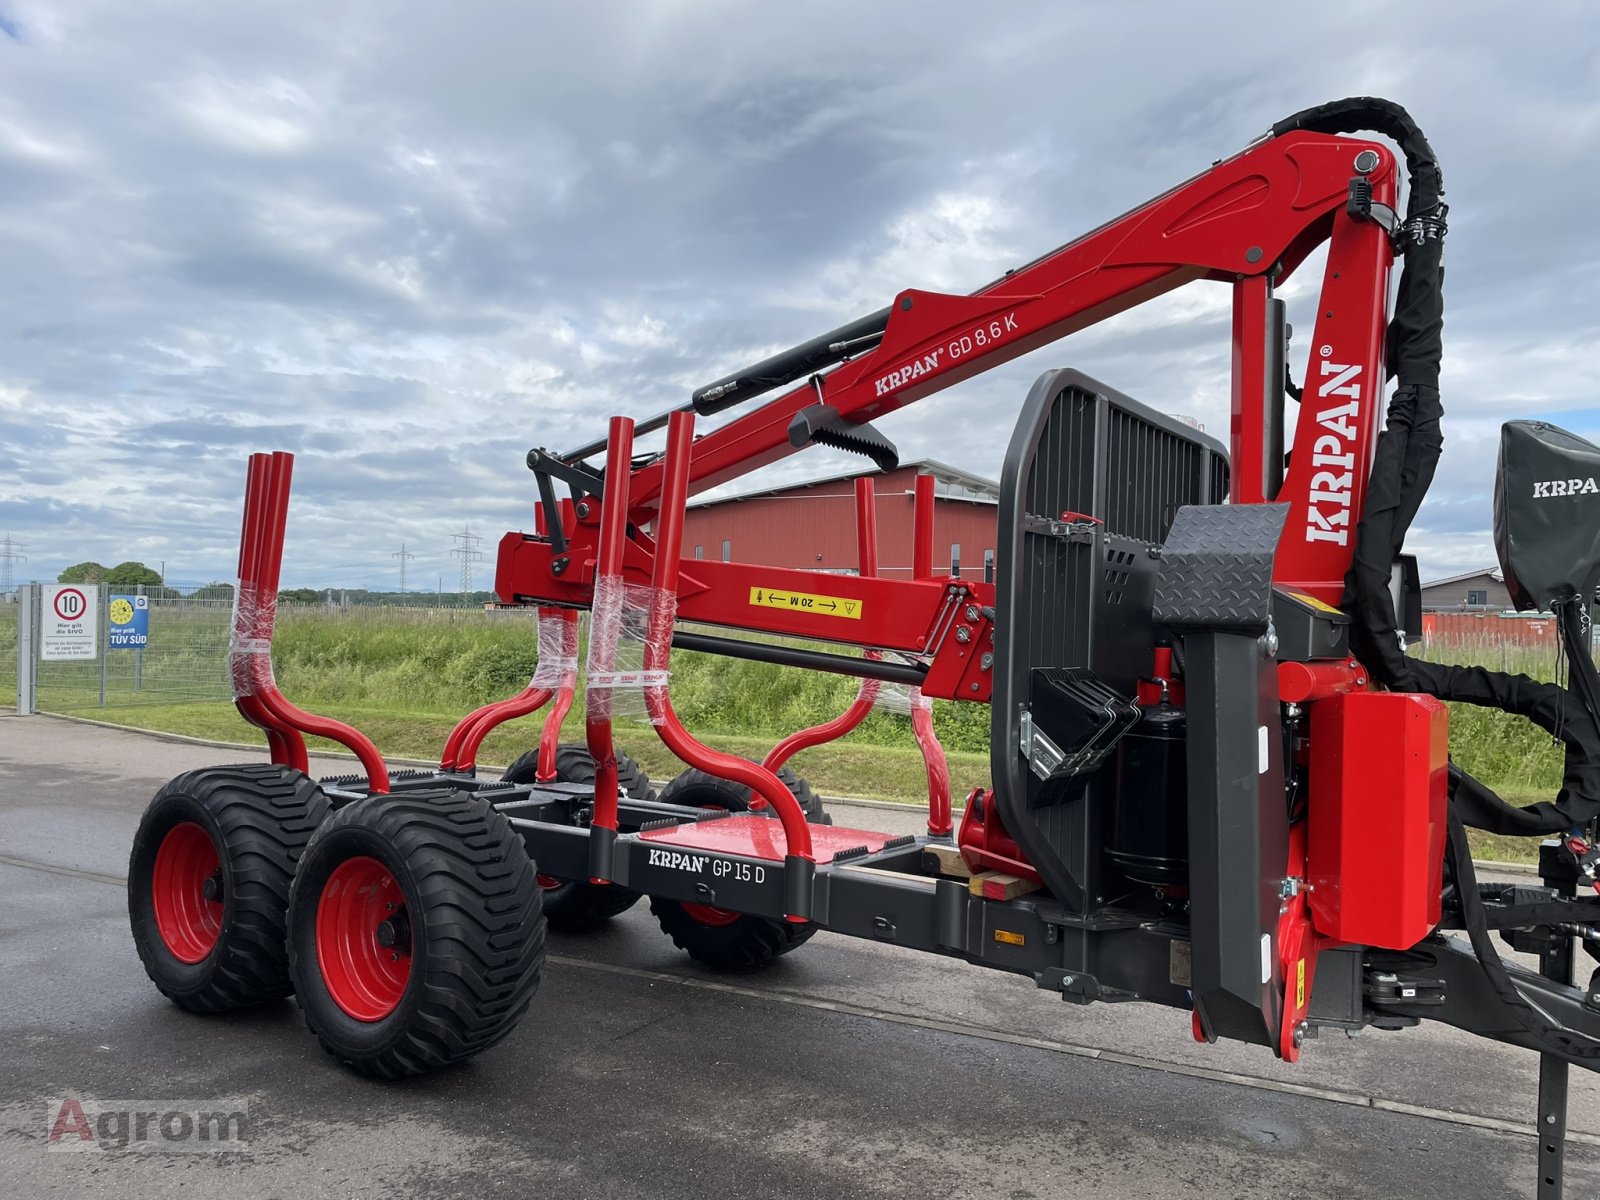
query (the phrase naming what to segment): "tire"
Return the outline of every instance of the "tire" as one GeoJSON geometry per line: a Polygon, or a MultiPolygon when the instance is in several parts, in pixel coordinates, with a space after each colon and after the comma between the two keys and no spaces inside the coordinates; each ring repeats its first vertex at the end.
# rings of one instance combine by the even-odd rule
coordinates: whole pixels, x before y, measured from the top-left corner
{"type": "Polygon", "coordinates": [[[539,984],[545,959],[545,922],[533,865],[511,823],[487,802],[465,791],[431,790],[368,797],[342,808],[325,822],[304,853],[289,897],[289,970],[308,1026],[331,1056],[360,1074],[385,1080],[417,1075],[476,1056],[507,1036],[524,1014],[539,984]]]}
{"type": "MultiPolygon", "coordinates": [[[[725,809],[732,811],[746,811],[750,805],[750,789],[741,784],[691,767],[679,774],[664,787],[659,797],[662,802],[725,809]]],[[[776,773],[800,805],[809,823],[832,825],[832,818],[825,810],[821,798],[816,795],[806,780],[784,765],[776,773]]]]}
{"type": "Polygon", "coordinates": [[[816,931],[816,926],[735,913],[702,905],[689,904],[652,896],[650,907],[660,926],[676,946],[702,965],[723,971],[745,971],[760,967],[804,944],[816,931]]]}
{"type": "MultiPolygon", "coordinates": [[[[738,913],[712,906],[651,896],[650,907],[661,928],[679,949],[701,964],[718,970],[741,971],[755,969],[801,946],[816,932],[816,926],[738,913]]],[[[742,812],[750,809],[750,788],[732,781],[691,767],[664,786],[659,798],[664,802],[742,812]]],[[[811,823],[831,824],[816,796],[802,778],[784,766],[777,773],[801,805],[811,823]]]]}
{"type": "Polygon", "coordinates": [[[203,768],[176,777],[157,792],[140,820],[127,869],[130,923],[140,961],[159,990],[180,1007],[196,1013],[218,1013],[280,999],[292,992],[285,941],[289,894],[299,858],[332,807],[319,785],[300,772],[269,763],[203,768]]]}
{"type": "MultiPolygon", "coordinates": [[[[541,873],[537,877],[544,892],[544,913],[551,929],[565,933],[591,932],[637,903],[641,894],[613,885],[570,880],[541,873]]],[[[556,779],[570,783],[591,783],[597,771],[595,761],[585,745],[568,743],[559,746],[555,757],[556,779]]],[[[652,800],[657,799],[647,774],[627,755],[618,753],[618,784],[621,792],[635,799],[652,800]]],[[[535,782],[539,755],[537,749],[520,756],[501,777],[505,782],[526,783],[535,782]]]]}

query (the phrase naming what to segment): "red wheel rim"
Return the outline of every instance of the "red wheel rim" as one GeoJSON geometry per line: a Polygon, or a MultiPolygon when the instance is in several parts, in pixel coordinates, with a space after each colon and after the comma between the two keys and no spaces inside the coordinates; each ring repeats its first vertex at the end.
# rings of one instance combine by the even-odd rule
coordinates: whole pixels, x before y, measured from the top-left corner
{"type": "Polygon", "coordinates": [[[742,914],[714,906],[690,902],[682,902],[682,907],[685,912],[699,922],[710,927],[725,927],[737,922],[742,914]]]}
{"type": "Polygon", "coordinates": [[[166,947],[181,962],[192,965],[203,961],[215,946],[222,926],[223,912],[220,857],[206,829],[194,822],[181,822],[168,831],[157,850],[152,873],[152,897],[157,929],[166,947]],[[206,895],[210,881],[211,896],[206,895]]]}
{"type": "Polygon", "coordinates": [[[319,969],[332,1000],[348,1015],[362,1022],[378,1022],[395,1010],[403,995],[411,973],[412,942],[404,893],[388,868],[376,858],[361,856],[345,860],[329,875],[318,902],[315,933],[319,969]]]}

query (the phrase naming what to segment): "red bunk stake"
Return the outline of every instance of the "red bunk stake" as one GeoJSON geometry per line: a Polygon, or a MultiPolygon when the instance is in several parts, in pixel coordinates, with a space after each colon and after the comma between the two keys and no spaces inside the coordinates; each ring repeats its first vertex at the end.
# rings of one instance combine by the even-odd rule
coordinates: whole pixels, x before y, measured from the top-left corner
{"type": "Polygon", "coordinates": [[[262,666],[270,670],[270,660],[256,652],[258,639],[254,626],[264,532],[266,471],[270,456],[256,453],[248,459],[246,490],[241,527],[238,571],[230,641],[230,679],[236,707],[244,719],[265,732],[272,762],[306,773],[309,765],[305,743],[298,732],[272,715],[259,698],[262,666]]]}
{"type": "MultiPolygon", "coordinates": [[[[473,773],[476,768],[476,755],[487,735],[505,722],[529,715],[543,707],[556,692],[548,684],[552,682],[551,665],[546,660],[546,623],[563,621],[568,614],[559,609],[543,608],[538,611],[539,631],[539,661],[533,680],[516,696],[481,706],[464,716],[451,731],[441,755],[440,770],[473,773]]],[[[549,531],[542,505],[535,505],[536,531],[542,535],[549,531]]],[[[566,708],[562,710],[562,717],[570,709],[572,680],[564,680],[566,708]]],[[[574,643],[571,654],[576,652],[574,643]]]]}
{"type": "Polygon", "coordinates": [[[556,754],[560,744],[561,731],[575,699],[579,637],[577,613],[570,609],[540,609],[541,629],[547,620],[557,622],[561,631],[561,659],[554,703],[547,714],[541,731],[536,776],[538,782],[551,782],[557,777],[556,754]]]}
{"type": "MultiPolygon", "coordinates": [[[[763,760],[762,767],[775,772],[796,753],[840,738],[857,728],[871,711],[882,685],[877,679],[863,679],[851,704],[841,715],[829,721],[792,733],[777,744],[763,760]]],[[[875,577],[878,572],[878,549],[874,482],[869,476],[855,480],[855,500],[858,541],[858,574],[864,577],[875,577]]],[[[862,657],[875,660],[883,658],[880,650],[867,649],[862,657]]]]}
{"type": "Polygon", "coordinates": [[[928,780],[929,798],[929,816],[927,825],[930,835],[948,838],[953,828],[949,771],[946,757],[933,725],[931,701],[918,691],[913,692],[911,718],[914,736],[922,755],[928,780]]]}
{"type": "Polygon", "coordinates": [[[914,480],[913,547],[913,579],[920,580],[930,578],[933,573],[934,515],[934,476],[919,473],[914,480]]]}
{"type": "Polygon", "coordinates": [[[875,484],[870,476],[855,479],[855,506],[858,543],[858,573],[863,576],[876,576],[878,572],[878,541],[875,498],[875,484]]]}
{"type": "Polygon", "coordinates": [[[617,763],[612,734],[612,681],[598,688],[595,680],[614,671],[624,596],[621,572],[626,534],[634,422],[624,417],[612,417],[609,428],[605,472],[605,495],[601,498],[590,637],[586,702],[586,742],[596,765],[593,816],[590,839],[592,882],[610,882],[617,829],[618,803],[617,763]]]}
{"type": "Polygon", "coordinates": [[[243,576],[236,599],[235,638],[230,650],[230,665],[237,691],[243,679],[254,703],[281,728],[290,730],[296,738],[305,733],[341,742],[356,754],[367,774],[369,789],[376,794],[390,790],[387,769],[374,744],[358,731],[341,722],[302,711],[287,700],[277,688],[272,673],[270,653],[293,460],[292,455],[280,452],[251,458],[257,479],[248,494],[253,498],[257,536],[252,539],[255,554],[248,591],[243,576]]]}
{"type": "Polygon", "coordinates": [[[810,828],[797,800],[771,770],[704,745],[686,731],[671,705],[667,682],[654,681],[665,676],[669,666],[690,459],[692,451],[694,418],[691,412],[675,412],[669,419],[645,655],[645,698],[650,718],[666,746],[691,766],[745,785],[770,804],[780,820],[785,839],[786,919],[799,923],[809,920],[815,866],[810,828]]]}

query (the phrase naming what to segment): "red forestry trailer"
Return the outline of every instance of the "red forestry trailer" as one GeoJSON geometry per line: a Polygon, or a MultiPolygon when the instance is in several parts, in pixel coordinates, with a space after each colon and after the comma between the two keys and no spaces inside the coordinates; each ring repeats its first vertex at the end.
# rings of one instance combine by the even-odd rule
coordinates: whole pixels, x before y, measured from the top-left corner
{"type": "Polygon", "coordinates": [[[538,670],[522,694],[468,714],[450,735],[437,770],[390,773],[371,742],[349,726],[299,711],[275,687],[269,654],[290,484],[288,454],[250,459],[231,660],[238,709],[265,732],[273,763],[190,771],[158,792],[139,827],[129,874],[133,933],[151,979],[181,1007],[213,1013],[294,993],[321,1044],[355,1071],[392,1079],[468,1058],[502,1039],[530,1005],[544,962],[545,927],[592,928],[646,896],[665,933],[702,964],[745,969],[794,950],[820,928],[1024,974],[1073,1003],[1144,1001],[1190,1012],[1194,1038],[1248,1041],[1293,1062],[1317,1030],[1399,1029],[1429,1018],[1540,1053],[1539,1196],[1561,1192],[1567,1065],[1600,1068],[1600,978],[1573,986],[1575,947],[1600,959],[1595,830],[1600,810],[1600,704],[1588,622],[1600,570],[1600,448],[1538,421],[1505,426],[1495,492],[1495,542],[1517,605],[1555,612],[1571,670],[1562,685],[1409,659],[1401,630],[1417,631],[1415,570],[1400,550],[1439,457],[1444,200],[1433,149],[1402,108],[1364,97],[1302,111],[1187,182],[966,296],[906,290],[881,310],[698,390],[683,407],[639,423],[615,416],[604,438],[565,452],[529,451],[538,498],[535,531],[507,533],[498,547],[499,598],[538,610],[538,670]],[[994,583],[934,570],[931,479],[918,484],[911,579],[879,578],[870,479],[858,489],[859,574],[834,575],[679,557],[686,499],[818,442],[894,468],[897,451],[871,422],[982,371],[1192,281],[1232,288],[1232,418],[1227,446],[1071,369],[1046,372],[1025,400],[1002,467],[994,583]],[[674,648],[858,677],[858,699],[835,720],[784,739],[760,764],[710,749],[684,728],[671,703],[674,648]],[[928,833],[914,837],[835,827],[785,760],[798,749],[844,735],[891,689],[906,699],[929,772],[928,833]],[[1516,711],[1566,743],[1565,785],[1553,802],[1514,808],[1448,761],[1446,699],[1516,711]],[[971,790],[956,829],[930,698],[992,705],[992,787],[971,790]],[[1467,849],[1464,826],[1542,836],[1539,886],[1479,882],[1467,849]],[[1290,378],[1285,307],[1273,290],[1325,243],[1326,263],[1302,380],[1290,378]],[[688,767],[659,794],[614,744],[613,719],[632,708],[688,767]],[[544,709],[539,742],[499,780],[479,776],[475,756],[490,729],[544,709]],[[358,755],[362,774],[317,782],[307,777],[306,733],[340,740],[358,755]],[[561,739],[580,682],[578,613],[589,610],[583,741],[561,739]],[[696,438],[695,421],[773,392],[760,406],[696,438]],[[640,454],[635,437],[665,428],[665,449],[640,454]],[[1539,967],[1500,956],[1494,934],[1539,967]]]}

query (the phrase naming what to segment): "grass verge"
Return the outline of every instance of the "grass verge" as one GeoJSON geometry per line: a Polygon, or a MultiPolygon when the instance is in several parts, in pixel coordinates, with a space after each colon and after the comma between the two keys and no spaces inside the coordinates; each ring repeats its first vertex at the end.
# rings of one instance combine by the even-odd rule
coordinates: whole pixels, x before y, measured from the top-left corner
{"type": "MultiPolygon", "coordinates": [[[[855,797],[921,805],[926,803],[926,779],[920,755],[915,749],[846,741],[820,746],[797,755],[791,764],[822,795],[855,797]]],[[[111,708],[84,707],[65,713],[146,730],[231,742],[262,744],[261,732],[241,719],[230,702],[204,702],[111,708]]],[[[401,712],[380,708],[340,707],[326,713],[359,727],[388,757],[435,760],[459,714],[401,712]]],[[[666,780],[683,768],[646,725],[618,725],[617,744],[642,764],[654,780],[666,780]]],[[[478,758],[485,764],[505,765],[537,744],[540,715],[502,726],[486,740],[478,758]]],[[[1537,861],[1537,839],[1509,837],[1468,830],[1476,858],[1529,863],[1537,861]]],[[[987,754],[951,751],[948,756],[954,801],[959,804],[970,788],[990,785],[987,754]]],[[[707,736],[715,748],[758,760],[775,741],[767,736],[737,735],[707,736]]],[[[1548,793],[1512,779],[1495,787],[1509,801],[1519,806],[1550,798],[1548,793]]],[[[311,737],[307,744],[314,750],[343,750],[338,744],[311,737]]],[[[569,737],[581,737],[581,725],[569,721],[569,737]]]]}
{"type": "MultiPolygon", "coordinates": [[[[796,755],[791,764],[819,793],[919,804],[926,803],[926,777],[919,752],[909,747],[893,747],[844,741],[823,745],[796,755]]],[[[229,742],[264,744],[261,732],[240,718],[231,703],[206,702],[189,704],[110,708],[87,707],[61,710],[66,714],[141,729],[229,742]]],[[[322,711],[359,728],[389,757],[435,761],[459,713],[402,713],[380,708],[342,707],[322,711]]],[[[663,746],[652,729],[642,724],[617,724],[617,743],[659,781],[682,771],[684,765],[663,746]]],[[[504,765],[537,745],[542,714],[501,726],[487,738],[478,756],[482,763],[504,765]]],[[[988,755],[966,752],[947,753],[956,803],[973,787],[989,785],[988,755]]],[[[748,735],[707,735],[707,741],[717,749],[755,759],[762,757],[777,739],[748,735]]],[[[343,750],[341,745],[318,738],[306,739],[312,750],[343,750]]],[[[566,729],[569,740],[582,739],[582,725],[569,719],[566,729]]]]}

